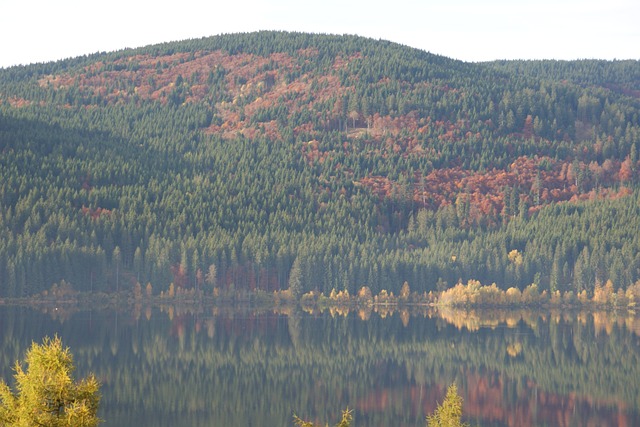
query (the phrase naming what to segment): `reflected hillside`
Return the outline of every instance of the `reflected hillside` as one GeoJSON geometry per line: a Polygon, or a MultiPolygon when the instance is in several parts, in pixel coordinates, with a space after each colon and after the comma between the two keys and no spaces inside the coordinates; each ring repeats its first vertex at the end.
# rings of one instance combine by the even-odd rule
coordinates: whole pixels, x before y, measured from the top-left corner
{"type": "Polygon", "coordinates": [[[34,339],[58,333],[73,350],[79,375],[91,369],[103,380],[103,414],[107,426],[189,426],[220,425],[233,426],[264,425],[290,425],[293,412],[312,420],[330,420],[339,408],[354,407],[356,426],[423,426],[425,414],[432,412],[454,380],[465,400],[464,415],[474,425],[488,426],[589,425],[608,426],[639,425],[640,400],[640,341],[634,321],[595,314],[552,313],[545,316],[526,311],[464,312],[385,312],[384,316],[371,312],[366,322],[356,313],[260,313],[204,309],[199,312],[152,308],[131,314],[112,312],[76,312],[52,321],[49,315],[22,309],[4,307],[0,313],[3,335],[0,355],[4,378],[11,376],[10,367],[34,339]]]}

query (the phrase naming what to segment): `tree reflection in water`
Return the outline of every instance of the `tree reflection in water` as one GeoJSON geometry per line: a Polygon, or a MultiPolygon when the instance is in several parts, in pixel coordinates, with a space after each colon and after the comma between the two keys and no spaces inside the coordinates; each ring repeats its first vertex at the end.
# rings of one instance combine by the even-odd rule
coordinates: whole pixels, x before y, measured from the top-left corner
{"type": "Polygon", "coordinates": [[[1,307],[0,320],[3,329],[0,357],[3,378],[10,379],[12,365],[32,342],[57,333],[73,351],[79,376],[93,370],[103,383],[102,417],[106,426],[205,426],[292,425],[293,412],[308,420],[327,420],[347,406],[354,409],[354,426],[425,426],[425,418],[443,398],[449,384],[455,381],[464,400],[464,418],[473,425],[490,426],[586,425],[613,426],[640,424],[640,320],[635,317],[616,317],[610,314],[512,311],[437,311],[428,309],[363,313],[340,311],[311,314],[288,309],[283,312],[238,310],[161,308],[139,307],[129,312],[99,311],[64,312],[58,309],[45,313],[14,307],[1,307]]]}

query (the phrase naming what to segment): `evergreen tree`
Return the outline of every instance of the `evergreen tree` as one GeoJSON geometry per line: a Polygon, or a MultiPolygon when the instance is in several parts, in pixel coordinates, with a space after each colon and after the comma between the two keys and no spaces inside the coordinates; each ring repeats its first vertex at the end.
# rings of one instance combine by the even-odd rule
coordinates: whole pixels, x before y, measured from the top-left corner
{"type": "Polygon", "coordinates": [[[302,271],[300,257],[297,257],[294,262],[290,271],[288,283],[290,292],[293,297],[297,299],[302,293],[303,288],[302,277],[302,271]]]}
{"type": "Polygon", "coordinates": [[[16,362],[15,377],[17,394],[13,394],[10,389],[4,382],[0,382],[0,420],[3,426],[12,427],[36,426],[55,427],[95,427],[100,422],[97,413],[100,398],[99,391],[99,383],[93,375],[79,381],[73,380],[73,358],[68,348],[64,348],[60,339],[56,336],[54,339],[44,338],[42,345],[33,343],[25,358],[26,371],[20,362],[16,362]]]}
{"type": "Polygon", "coordinates": [[[463,401],[462,397],[457,394],[457,387],[454,382],[448,389],[445,398],[441,404],[439,404],[435,412],[427,417],[427,427],[464,427],[469,425],[461,422],[462,414],[462,407],[463,401]]]}

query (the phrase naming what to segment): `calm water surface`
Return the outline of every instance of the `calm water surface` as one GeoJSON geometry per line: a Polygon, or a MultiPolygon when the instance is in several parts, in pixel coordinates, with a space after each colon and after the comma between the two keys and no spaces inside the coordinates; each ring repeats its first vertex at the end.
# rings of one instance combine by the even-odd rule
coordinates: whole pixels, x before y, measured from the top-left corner
{"type": "Polygon", "coordinates": [[[11,379],[11,367],[32,342],[57,333],[74,353],[78,376],[93,371],[103,382],[100,416],[105,420],[104,427],[292,426],[292,414],[333,426],[346,406],[355,410],[354,426],[425,426],[425,417],[442,398],[449,384],[455,381],[464,399],[464,420],[478,426],[640,426],[640,321],[634,317],[614,317],[602,314],[501,313],[453,312],[422,314],[395,313],[383,317],[377,314],[287,314],[239,312],[204,309],[197,313],[144,308],[130,312],[100,311],[68,312],[52,309],[48,313],[24,308],[0,307],[0,372],[5,379],[11,379]]]}

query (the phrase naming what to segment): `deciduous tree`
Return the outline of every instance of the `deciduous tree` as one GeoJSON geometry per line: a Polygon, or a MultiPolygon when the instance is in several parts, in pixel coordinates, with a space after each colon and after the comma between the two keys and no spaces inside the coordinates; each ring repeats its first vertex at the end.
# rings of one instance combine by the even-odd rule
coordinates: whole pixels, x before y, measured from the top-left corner
{"type": "MultiPolygon", "coordinates": [[[[352,411],[347,408],[343,412],[341,421],[334,427],[349,427],[353,418],[352,411]]],[[[311,422],[305,421],[299,418],[298,416],[294,415],[294,422],[296,426],[303,427],[318,427],[311,422]]]]}

